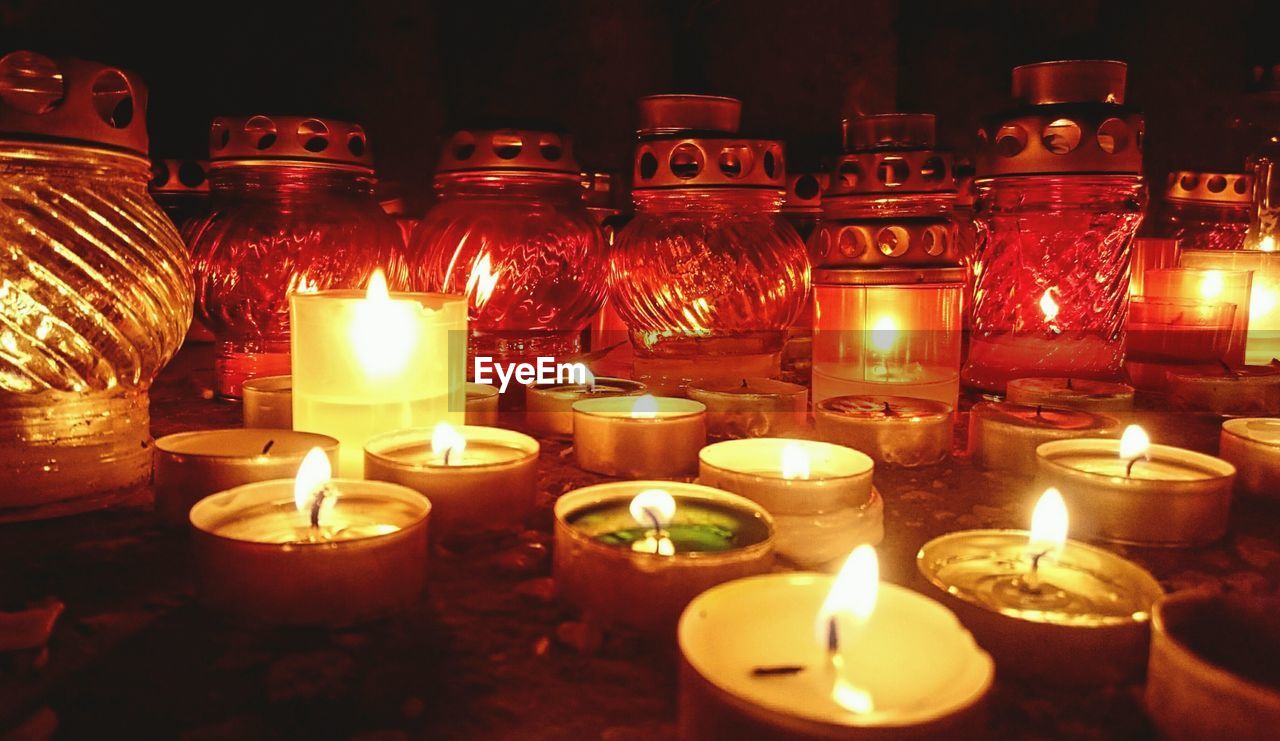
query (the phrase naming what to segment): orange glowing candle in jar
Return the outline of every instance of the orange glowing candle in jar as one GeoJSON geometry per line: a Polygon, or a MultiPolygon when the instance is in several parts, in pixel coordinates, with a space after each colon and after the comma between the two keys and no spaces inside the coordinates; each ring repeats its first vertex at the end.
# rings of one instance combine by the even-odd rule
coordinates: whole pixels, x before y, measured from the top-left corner
{"type": "Polygon", "coordinates": [[[272,480],[236,487],[201,500],[190,511],[198,597],[204,605],[246,623],[344,626],[380,618],[408,607],[419,599],[425,586],[427,554],[427,522],[432,503],[413,490],[390,483],[330,478],[332,468],[323,452],[316,448],[304,459],[295,479],[272,480]]]}
{"type": "Polygon", "coordinates": [[[294,429],[329,434],[341,442],[340,467],[344,476],[356,478],[363,474],[363,446],[368,439],[380,433],[413,427],[431,427],[442,420],[462,425],[465,411],[466,301],[463,297],[421,293],[389,293],[380,270],[371,280],[367,291],[328,291],[292,294],[291,307],[294,429]]]}
{"type": "Polygon", "coordinates": [[[1252,271],[1252,285],[1247,314],[1248,333],[1244,361],[1249,364],[1266,364],[1280,355],[1280,253],[1255,250],[1212,250],[1190,249],[1181,251],[1180,263],[1183,267],[1229,271],[1252,271]]]}
{"type": "Polygon", "coordinates": [[[574,419],[573,429],[575,454],[578,465],[585,470],[606,475],[653,478],[672,477],[694,473],[698,464],[698,452],[706,443],[706,406],[695,400],[645,395],[635,397],[623,396],[580,400],[572,404],[574,419]]]}

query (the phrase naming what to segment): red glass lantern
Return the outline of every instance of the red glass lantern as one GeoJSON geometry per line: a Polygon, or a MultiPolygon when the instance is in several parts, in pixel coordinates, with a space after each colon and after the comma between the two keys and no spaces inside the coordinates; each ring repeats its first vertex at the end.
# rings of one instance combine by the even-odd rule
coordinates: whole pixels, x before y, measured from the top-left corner
{"type": "Polygon", "coordinates": [[[1128,294],[1130,243],[1142,219],[1146,196],[1141,174],[1142,115],[1123,105],[1126,65],[1103,60],[1030,64],[1013,70],[1014,93],[1023,106],[991,120],[983,130],[978,166],[975,218],[980,233],[973,263],[974,302],[968,362],[963,375],[967,385],[1002,392],[1008,379],[1032,376],[1114,378],[1120,375],[1128,294]]]}
{"type": "Polygon", "coordinates": [[[1164,205],[1153,228],[1157,236],[1177,240],[1182,248],[1197,249],[1242,249],[1250,222],[1252,193],[1252,177],[1246,174],[1178,171],[1170,173],[1164,196],[1164,205]]]}
{"type": "Polygon", "coordinates": [[[255,116],[247,118],[215,118],[211,129],[210,183],[213,207],[192,240],[197,313],[218,339],[217,390],[223,396],[238,398],[243,380],[260,375],[281,375],[290,373],[289,294],[295,290],[364,289],[373,271],[382,267],[393,290],[409,287],[399,229],[373,198],[374,176],[366,135],[358,124],[291,116],[255,116]]]}
{"type": "Polygon", "coordinates": [[[439,199],[423,218],[411,240],[409,252],[417,286],[430,291],[467,295],[469,304],[470,353],[509,362],[540,356],[565,356],[579,351],[582,332],[605,298],[607,266],[602,233],[583,203],[581,178],[568,137],[549,131],[458,131],[446,145],[434,182],[439,199]]]}
{"type": "Polygon", "coordinates": [[[729,98],[678,95],[645,97],[641,102],[642,127],[635,160],[633,195],[637,215],[618,233],[610,261],[610,299],[627,325],[635,354],[635,376],[659,388],[682,387],[689,382],[778,375],[785,330],[798,319],[809,291],[809,265],[804,244],[780,213],[786,183],[781,143],[735,136],[741,103],[729,98]]]}
{"type": "MultiPolygon", "coordinates": [[[[611,249],[618,231],[630,220],[631,214],[623,212],[621,200],[613,174],[604,172],[583,172],[582,176],[583,196],[587,209],[601,229],[607,249],[611,249]]],[[[627,341],[626,325],[607,299],[592,320],[587,347],[594,353],[604,352],[627,341]]],[[[629,364],[631,360],[629,350],[625,352],[609,352],[610,362],[616,359],[629,364]]]]}

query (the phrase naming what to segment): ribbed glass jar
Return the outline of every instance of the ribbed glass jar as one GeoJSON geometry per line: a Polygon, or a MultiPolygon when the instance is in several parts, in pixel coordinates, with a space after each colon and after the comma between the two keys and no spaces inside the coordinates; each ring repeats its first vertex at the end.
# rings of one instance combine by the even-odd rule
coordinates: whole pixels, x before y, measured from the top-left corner
{"type": "Polygon", "coordinates": [[[1251,209],[1249,205],[1232,205],[1200,204],[1188,202],[1169,202],[1164,205],[1154,226],[1154,236],[1178,240],[1180,247],[1195,249],[1207,249],[1230,250],[1243,248],[1250,221],[1251,209]]]}

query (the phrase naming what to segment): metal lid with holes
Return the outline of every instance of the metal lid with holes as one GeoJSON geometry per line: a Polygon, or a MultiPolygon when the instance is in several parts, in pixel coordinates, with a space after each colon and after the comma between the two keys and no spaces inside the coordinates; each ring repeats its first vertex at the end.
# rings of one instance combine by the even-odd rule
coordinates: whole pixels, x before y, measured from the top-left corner
{"type": "Polygon", "coordinates": [[[930,268],[818,269],[812,270],[812,282],[816,285],[843,285],[862,286],[955,283],[964,284],[966,277],[966,269],[961,267],[936,267],[930,268]]]}
{"type": "Polygon", "coordinates": [[[1140,112],[1124,105],[1126,66],[1123,62],[1099,60],[1075,60],[1040,63],[1018,67],[1013,70],[1013,94],[1021,106],[989,118],[979,133],[977,178],[1020,175],[1081,174],[1141,174],[1144,119],[1140,112]]]}
{"type": "Polygon", "coordinates": [[[560,133],[532,130],[503,129],[499,130],[462,130],[454,133],[444,147],[437,169],[437,174],[475,171],[567,173],[578,175],[580,171],[573,154],[571,137],[560,133]]]}
{"type": "Polygon", "coordinates": [[[315,117],[272,115],[257,115],[246,117],[219,116],[213,120],[210,131],[210,148],[211,166],[216,167],[223,163],[253,161],[258,162],[271,161],[333,164],[372,169],[373,162],[365,131],[359,124],[315,117]]]}
{"type": "Polygon", "coordinates": [[[952,154],[935,146],[935,118],[932,114],[892,113],[863,116],[845,120],[842,125],[847,151],[839,159],[824,196],[829,199],[850,196],[882,196],[887,194],[955,192],[956,186],[952,170],[952,154]]]}
{"type": "Polygon", "coordinates": [[[742,103],[738,99],[720,96],[682,94],[664,94],[643,97],[638,102],[641,124],[637,133],[642,138],[654,136],[667,136],[685,132],[715,132],[727,134],[737,133],[740,125],[742,103]]]}
{"type": "Polygon", "coordinates": [[[0,58],[0,138],[63,141],[106,147],[145,155],[148,148],[146,125],[146,87],[134,73],[96,62],[70,58],[52,58],[30,51],[14,51],[0,58]]]}
{"type": "Polygon", "coordinates": [[[870,268],[893,269],[955,266],[961,263],[956,224],[946,212],[947,203],[942,202],[939,216],[932,218],[910,218],[892,219],[880,218],[846,219],[832,216],[824,207],[822,222],[809,238],[810,257],[814,268],[870,268]]]}
{"type": "Polygon", "coordinates": [[[802,173],[788,175],[785,200],[782,209],[783,213],[821,213],[822,193],[829,181],[829,175],[825,173],[802,173]]]}
{"type": "Polygon", "coordinates": [[[152,178],[148,185],[151,194],[180,195],[207,195],[209,191],[207,172],[208,161],[166,159],[152,162],[152,178]]]}
{"type": "Polygon", "coordinates": [[[633,185],[633,190],[730,187],[739,188],[751,187],[782,191],[785,187],[785,166],[782,143],[777,141],[751,139],[689,138],[643,140],[636,150],[633,185]]]}
{"type": "Polygon", "coordinates": [[[1248,206],[1252,201],[1253,179],[1251,175],[1242,173],[1217,173],[1190,171],[1173,171],[1168,176],[1164,199],[1168,202],[1190,202],[1209,205],[1228,206],[1248,206]]]}

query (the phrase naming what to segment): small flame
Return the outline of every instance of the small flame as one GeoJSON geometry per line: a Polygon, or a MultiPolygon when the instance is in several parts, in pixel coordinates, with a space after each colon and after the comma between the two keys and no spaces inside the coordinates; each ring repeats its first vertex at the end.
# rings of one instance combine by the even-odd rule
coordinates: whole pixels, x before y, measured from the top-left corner
{"type": "Polygon", "coordinates": [[[657,399],[652,394],[647,394],[637,397],[632,407],[631,417],[638,419],[652,419],[657,417],[658,409],[657,399]]]}
{"type": "Polygon", "coordinates": [[[875,323],[870,331],[870,344],[872,348],[881,353],[886,353],[890,351],[897,341],[899,333],[897,324],[892,316],[882,316],[875,323]]]}
{"type": "Polygon", "coordinates": [[[1221,271],[1212,270],[1206,272],[1199,285],[1199,291],[1202,297],[1206,299],[1214,299],[1218,297],[1224,289],[1224,281],[1221,271]]]}
{"type": "Polygon", "coordinates": [[[1040,308],[1045,317],[1046,321],[1053,322],[1059,313],[1060,309],[1058,304],[1051,295],[1051,290],[1047,290],[1043,295],[1039,302],[1040,308]]]}
{"type": "Polygon", "coordinates": [[[417,340],[412,313],[413,307],[408,302],[391,299],[385,274],[379,267],[371,275],[364,300],[356,304],[349,335],[358,363],[368,376],[378,378],[394,375],[404,370],[413,352],[417,340]]]}
{"type": "Polygon", "coordinates": [[[659,489],[649,489],[640,492],[631,500],[629,508],[631,516],[638,524],[650,528],[643,539],[632,542],[632,551],[648,553],[664,556],[671,556],[675,554],[674,544],[664,531],[674,516],[676,509],[676,501],[667,491],[659,489]]]}
{"type": "Polygon", "coordinates": [[[831,623],[834,619],[839,624],[848,624],[855,628],[865,623],[874,611],[878,595],[879,576],[878,561],[875,549],[869,545],[861,545],[854,549],[838,573],[830,590],[818,613],[815,628],[820,645],[826,649],[830,647],[831,623]]]}
{"type": "Polygon", "coordinates": [[[431,443],[433,454],[442,460],[448,465],[460,465],[466,446],[466,440],[458,430],[446,422],[440,422],[434,427],[431,443]]]}
{"type": "Polygon", "coordinates": [[[1033,512],[1029,540],[1030,549],[1037,553],[1058,553],[1066,543],[1069,520],[1066,504],[1057,488],[1049,487],[1039,500],[1033,512]]]}
{"type": "MultiPolygon", "coordinates": [[[[328,457],[320,447],[313,447],[305,456],[295,476],[294,489],[295,506],[300,512],[309,513],[316,495],[332,478],[332,468],[328,457]]],[[[331,497],[327,497],[321,506],[330,509],[337,502],[331,497]]]]}
{"type": "Polygon", "coordinates": [[[466,294],[471,297],[471,302],[475,309],[482,309],[490,299],[498,281],[501,271],[494,273],[490,256],[486,253],[480,257],[468,278],[466,286],[466,294]]]}
{"type": "Polygon", "coordinates": [[[802,479],[806,480],[810,478],[810,461],[809,456],[804,447],[797,443],[788,443],[781,449],[781,462],[782,478],[787,479],[802,479]]]}
{"type": "Polygon", "coordinates": [[[1147,455],[1150,445],[1150,438],[1143,428],[1137,425],[1128,425],[1123,433],[1119,445],[1119,458],[1127,460],[1135,459],[1147,455]]]}
{"type": "Polygon", "coordinates": [[[1271,235],[1266,235],[1259,241],[1257,249],[1264,252],[1274,252],[1276,248],[1275,238],[1271,235]]]}
{"type": "Polygon", "coordinates": [[[383,303],[391,301],[385,274],[381,268],[376,268],[370,278],[366,293],[366,300],[377,303],[383,303]]]}

